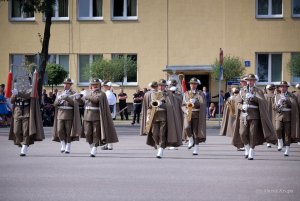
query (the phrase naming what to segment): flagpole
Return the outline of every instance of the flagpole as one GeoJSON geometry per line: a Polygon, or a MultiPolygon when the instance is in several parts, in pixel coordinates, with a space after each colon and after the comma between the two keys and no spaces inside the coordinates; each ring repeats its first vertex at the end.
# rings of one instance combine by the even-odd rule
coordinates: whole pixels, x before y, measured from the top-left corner
{"type": "Polygon", "coordinates": [[[223,79],[223,51],[221,47],[220,49],[219,59],[220,65],[219,80],[219,87],[218,85],[219,90],[218,88],[219,94],[219,99],[218,110],[219,116],[218,121],[220,128],[221,126],[221,103],[220,105],[221,101],[221,82],[223,79]]]}

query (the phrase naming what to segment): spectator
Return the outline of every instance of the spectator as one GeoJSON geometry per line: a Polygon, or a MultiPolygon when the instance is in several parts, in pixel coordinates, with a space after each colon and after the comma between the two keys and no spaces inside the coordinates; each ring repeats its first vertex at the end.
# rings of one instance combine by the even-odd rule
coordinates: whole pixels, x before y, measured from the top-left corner
{"type": "Polygon", "coordinates": [[[214,103],[211,103],[209,109],[209,116],[215,118],[216,108],[214,103]]]}
{"type": "Polygon", "coordinates": [[[210,95],[208,90],[205,85],[202,90],[205,96],[206,104],[206,112],[209,119],[210,117],[209,108],[210,104],[209,106],[210,102],[210,95]]]}
{"type": "Polygon", "coordinates": [[[119,108],[121,119],[122,121],[124,118],[124,114],[127,121],[128,119],[127,103],[126,102],[127,96],[126,92],[125,94],[123,88],[121,88],[120,91],[119,95],[118,93],[119,103],[119,108]]]}
{"type": "Polygon", "coordinates": [[[133,120],[131,124],[134,125],[136,121],[139,125],[140,119],[140,113],[141,113],[143,97],[144,93],[141,91],[140,91],[139,87],[137,87],[136,91],[137,92],[133,94],[133,107],[134,115],[133,120]]]}
{"type": "Polygon", "coordinates": [[[115,113],[116,97],[114,93],[113,93],[111,89],[112,83],[108,81],[105,81],[103,87],[106,94],[110,110],[111,114],[113,119],[115,119],[115,117],[116,113],[115,113]]]}
{"type": "Polygon", "coordinates": [[[8,119],[8,115],[9,117],[10,112],[7,107],[7,101],[4,95],[5,95],[4,93],[4,89],[5,85],[3,84],[1,84],[0,87],[0,118],[1,118],[0,120],[1,126],[8,126],[9,124],[8,119]]]}
{"type": "Polygon", "coordinates": [[[220,94],[216,94],[218,95],[211,97],[214,98],[219,97],[220,112],[220,114],[223,114],[224,104],[224,91],[222,90],[221,89],[220,94]]]}

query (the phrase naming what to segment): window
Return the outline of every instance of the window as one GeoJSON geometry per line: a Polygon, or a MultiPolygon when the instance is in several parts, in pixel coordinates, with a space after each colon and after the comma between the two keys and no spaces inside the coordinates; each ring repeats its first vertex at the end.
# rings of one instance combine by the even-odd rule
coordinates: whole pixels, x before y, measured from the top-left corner
{"type": "Polygon", "coordinates": [[[257,53],[256,71],[258,75],[260,83],[265,84],[273,82],[280,82],[282,79],[282,54],[273,54],[263,53],[259,53],[258,55],[257,53]]]}
{"type": "Polygon", "coordinates": [[[101,0],[78,0],[78,19],[81,20],[101,20],[103,19],[102,10],[102,5],[103,1],[101,0]]]}
{"type": "Polygon", "coordinates": [[[283,13],[282,0],[256,0],[256,17],[259,18],[281,18],[283,17],[283,13]]]}
{"type": "Polygon", "coordinates": [[[9,0],[10,10],[10,20],[19,21],[33,21],[35,20],[34,16],[34,12],[23,12],[23,8],[21,2],[18,0],[11,0],[10,2],[9,0]]]}
{"type": "Polygon", "coordinates": [[[11,68],[13,75],[14,80],[18,74],[23,74],[24,70],[28,71],[28,70],[32,71],[35,69],[31,68],[28,68],[28,66],[36,66],[36,55],[29,55],[17,54],[14,54],[10,55],[10,60],[11,68]]]}
{"type": "Polygon", "coordinates": [[[69,20],[68,7],[68,0],[56,0],[56,3],[53,10],[54,10],[52,20],[69,20]]]}
{"type": "Polygon", "coordinates": [[[65,70],[68,72],[69,72],[69,55],[49,55],[48,61],[49,63],[53,63],[61,65],[64,69],[65,70]]]}
{"type": "Polygon", "coordinates": [[[112,0],[112,19],[121,20],[136,20],[137,18],[137,0],[112,0]]]}
{"type": "MultiPolygon", "coordinates": [[[[123,79],[123,84],[126,85],[136,85],[137,83],[137,55],[135,54],[112,54],[112,59],[123,57],[126,57],[134,62],[134,64],[133,68],[129,70],[129,73],[128,71],[123,79]]],[[[122,82],[122,80],[118,81],[121,82],[122,82]]],[[[126,67],[125,65],[124,68],[126,67]]]]}
{"type": "Polygon", "coordinates": [[[292,16],[295,17],[300,17],[300,0],[293,0],[292,5],[292,16]]]}
{"type": "MultiPolygon", "coordinates": [[[[300,83],[300,75],[295,75],[291,74],[291,78],[292,76],[291,81],[294,83],[300,83]]],[[[294,58],[300,56],[300,55],[299,51],[298,53],[292,53],[292,56],[291,54],[292,58],[294,58]]]]}
{"type": "Polygon", "coordinates": [[[103,57],[102,55],[79,55],[78,59],[80,60],[78,62],[79,66],[78,70],[79,76],[79,84],[87,85],[89,82],[89,77],[87,76],[87,72],[86,72],[89,65],[94,61],[103,57]]]}

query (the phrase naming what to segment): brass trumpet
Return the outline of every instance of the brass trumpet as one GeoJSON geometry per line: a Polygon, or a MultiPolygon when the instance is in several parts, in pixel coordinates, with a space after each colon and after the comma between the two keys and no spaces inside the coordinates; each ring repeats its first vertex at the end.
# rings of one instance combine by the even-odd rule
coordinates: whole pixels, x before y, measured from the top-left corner
{"type": "Polygon", "coordinates": [[[161,92],[154,92],[154,98],[151,102],[151,109],[150,113],[149,118],[148,117],[146,122],[145,133],[148,134],[149,134],[155,114],[156,113],[158,108],[160,104],[160,100],[163,96],[163,93],[161,92]]]}
{"type": "Polygon", "coordinates": [[[189,93],[189,103],[188,101],[186,105],[187,109],[187,116],[188,122],[190,122],[192,117],[192,109],[194,108],[194,104],[191,102],[193,97],[193,94],[191,90],[189,93]]]}

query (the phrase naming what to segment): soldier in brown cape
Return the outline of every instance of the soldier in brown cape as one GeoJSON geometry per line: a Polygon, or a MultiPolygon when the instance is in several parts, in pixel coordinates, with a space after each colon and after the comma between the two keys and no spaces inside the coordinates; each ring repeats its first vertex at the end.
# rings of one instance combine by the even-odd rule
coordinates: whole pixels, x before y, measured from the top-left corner
{"type": "Polygon", "coordinates": [[[234,86],[231,90],[231,95],[227,100],[225,104],[222,122],[221,124],[220,133],[221,136],[225,136],[232,137],[233,135],[234,130],[234,126],[236,119],[236,103],[235,99],[236,97],[239,93],[239,89],[235,87],[234,86]]]}
{"type": "Polygon", "coordinates": [[[90,156],[95,158],[97,151],[97,147],[110,143],[114,143],[118,142],[118,138],[113,122],[108,103],[107,98],[105,93],[101,91],[101,81],[98,79],[93,79],[90,83],[90,90],[84,91],[82,93],[82,100],[85,101],[85,109],[83,121],[83,132],[82,137],[86,136],[86,140],[90,146],[90,156]]]}
{"type": "Polygon", "coordinates": [[[182,109],[184,113],[184,121],[183,136],[185,133],[188,137],[189,141],[188,145],[188,149],[190,149],[194,147],[193,151],[193,155],[198,155],[199,149],[199,143],[205,142],[206,140],[206,102],[205,97],[202,91],[197,89],[197,86],[201,83],[198,79],[194,78],[191,78],[189,83],[191,88],[190,90],[185,92],[183,96],[183,100],[182,109]],[[191,112],[191,118],[189,121],[188,113],[191,112]],[[187,108],[190,103],[193,106],[189,109],[187,108]]]}
{"type": "MultiPolygon", "coordinates": [[[[179,135],[182,135],[183,123],[183,113],[181,108],[183,97],[181,92],[179,90],[178,92],[177,81],[174,79],[173,79],[168,82],[170,83],[169,86],[168,92],[170,96],[171,98],[172,96],[173,101],[175,104],[173,108],[174,109],[174,113],[175,115],[173,117],[176,124],[175,123],[177,133],[179,133],[179,135]]],[[[176,148],[172,146],[168,148],[171,150],[176,149],[176,148]]]]}
{"type": "MultiPolygon", "coordinates": [[[[294,94],[297,98],[298,105],[298,109],[300,112],[300,83],[298,83],[297,85],[296,83],[295,89],[296,87],[296,92],[295,90],[294,94]]],[[[300,142],[298,142],[298,145],[300,145],[300,142]]]]}
{"type": "Polygon", "coordinates": [[[34,141],[41,141],[45,139],[43,127],[42,120],[38,98],[31,98],[31,90],[25,91],[17,91],[17,89],[13,89],[13,94],[11,98],[11,102],[14,106],[12,111],[12,115],[11,124],[9,135],[9,140],[13,140],[15,145],[22,146],[20,156],[26,156],[27,154],[29,145],[34,144],[34,141]]]}
{"type": "Polygon", "coordinates": [[[299,142],[300,138],[299,110],[298,106],[297,97],[293,94],[288,91],[289,84],[285,81],[281,81],[279,85],[281,93],[275,95],[274,99],[273,108],[275,112],[275,126],[276,132],[278,139],[278,151],[282,150],[283,146],[285,146],[284,156],[289,156],[290,148],[290,144],[299,142]]]}
{"type": "Polygon", "coordinates": [[[144,95],[142,106],[142,117],[140,131],[140,135],[148,135],[145,132],[146,123],[147,117],[147,111],[151,104],[151,94],[157,92],[158,84],[155,80],[148,85],[151,87],[150,91],[146,92],[144,95]]]}
{"type": "Polygon", "coordinates": [[[255,83],[257,79],[254,74],[250,74],[244,79],[247,80],[247,86],[240,90],[240,94],[238,95],[236,100],[238,104],[238,109],[241,110],[240,119],[240,126],[239,130],[241,139],[245,146],[245,157],[252,161],[254,158],[254,150],[255,146],[263,144],[265,141],[269,143],[276,144],[277,140],[275,135],[275,131],[269,116],[266,109],[267,108],[266,101],[264,97],[263,91],[255,86],[255,83]]]}
{"type": "MultiPolygon", "coordinates": [[[[235,114],[236,118],[234,124],[233,123],[233,128],[232,145],[235,145],[233,146],[237,147],[237,151],[245,151],[244,145],[241,139],[240,132],[239,134],[240,122],[240,115],[241,111],[238,109],[238,105],[236,100],[239,94],[235,97],[235,114]]],[[[247,81],[245,80],[246,76],[242,76],[240,79],[240,87],[239,91],[240,93],[240,89],[246,86],[247,86],[247,81]]]]}
{"type": "Polygon", "coordinates": [[[60,152],[68,154],[71,152],[71,141],[78,141],[81,133],[81,123],[79,111],[79,102],[76,100],[79,100],[81,96],[72,89],[71,88],[73,82],[70,78],[66,78],[64,82],[63,81],[64,87],[64,91],[59,92],[54,103],[55,109],[55,113],[53,131],[53,141],[60,142],[61,146],[60,152]]]}
{"type": "Polygon", "coordinates": [[[178,124],[175,117],[176,115],[174,108],[173,108],[176,104],[176,100],[174,96],[165,90],[167,86],[166,80],[162,79],[158,83],[158,90],[149,94],[150,98],[146,98],[151,102],[149,103],[144,103],[149,105],[147,112],[147,116],[145,130],[148,125],[150,129],[147,138],[147,144],[158,149],[156,157],[161,159],[163,155],[163,150],[168,146],[178,147],[182,144],[181,137],[181,132],[179,131],[178,124]],[[153,114],[153,101],[158,101],[158,106],[156,112],[153,114]],[[153,116],[152,123],[151,120],[151,113],[153,116]]]}
{"type": "MultiPolygon", "coordinates": [[[[276,88],[277,87],[273,84],[271,84],[266,86],[266,93],[264,95],[267,102],[267,110],[269,117],[271,120],[274,127],[275,129],[275,113],[273,109],[273,105],[274,97],[275,96],[274,92],[276,88]]],[[[267,147],[270,148],[271,148],[271,144],[269,143],[267,143],[267,147]]]]}

